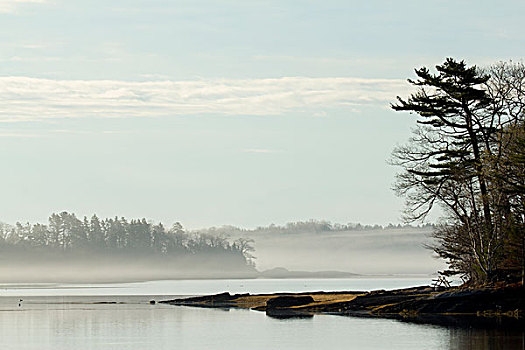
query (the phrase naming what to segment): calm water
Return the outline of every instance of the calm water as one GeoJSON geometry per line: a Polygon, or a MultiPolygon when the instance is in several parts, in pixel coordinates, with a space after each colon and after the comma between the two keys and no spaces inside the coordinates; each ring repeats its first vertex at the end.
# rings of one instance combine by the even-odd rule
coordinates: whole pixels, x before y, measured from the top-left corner
{"type": "Polygon", "coordinates": [[[386,289],[427,284],[429,279],[402,279],[396,278],[380,279],[361,278],[341,280],[244,280],[164,281],[123,284],[89,285],[0,285],[0,349],[65,349],[238,349],[401,349],[525,349],[525,334],[520,331],[470,330],[411,324],[392,320],[366,319],[337,316],[316,316],[312,318],[280,320],[267,317],[264,313],[245,310],[231,310],[205,309],[147,304],[150,299],[158,300],[180,295],[195,295],[227,291],[257,293],[279,291],[352,290],[386,289]],[[122,304],[95,304],[114,300],[122,304]],[[18,307],[20,297],[23,301],[18,307]]]}

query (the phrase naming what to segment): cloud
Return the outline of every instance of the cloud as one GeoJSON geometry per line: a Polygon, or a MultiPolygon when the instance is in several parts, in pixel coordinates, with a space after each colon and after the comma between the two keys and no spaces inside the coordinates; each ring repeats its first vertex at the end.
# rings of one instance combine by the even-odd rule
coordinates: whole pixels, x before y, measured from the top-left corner
{"type": "Polygon", "coordinates": [[[18,5],[25,3],[44,3],[47,1],[45,0],[0,0],[0,14],[3,13],[11,13],[16,11],[18,5]]]}
{"type": "Polygon", "coordinates": [[[29,57],[13,56],[11,57],[2,61],[17,62],[56,62],[61,60],[61,58],[59,57],[41,57],[35,56],[29,57]]]}
{"type": "Polygon", "coordinates": [[[244,149],[243,152],[246,153],[264,154],[274,153],[278,153],[280,151],[268,149],[244,149]]]}
{"type": "Polygon", "coordinates": [[[211,114],[234,115],[282,115],[292,112],[300,112],[315,115],[335,108],[354,109],[360,105],[386,105],[394,100],[396,95],[405,95],[410,86],[403,80],[397,79],[327,78],[290,77],[271,79],[226,79],[187,81],[153,81],[139,82],[100,80],[57,80],[21,77],[0,77],[0,121],[37,120],[63,118],[100,117],[136,117],[211,114]]]}
{"type": "Polygon", "coordinates": [[[31,50],[35,50],[42,49],[46,48],[46,46],[42,44],[32,44],[28,43],[30,44],[23,44],[17,45],[21,48],[31,50]]]}
{"type": "Polygon", "coordinates": [[[42,137],[42,135],[31,133],[10,132],[6,132],[0,131],[0,139],[5,138],[33,138],[42,137]]]}

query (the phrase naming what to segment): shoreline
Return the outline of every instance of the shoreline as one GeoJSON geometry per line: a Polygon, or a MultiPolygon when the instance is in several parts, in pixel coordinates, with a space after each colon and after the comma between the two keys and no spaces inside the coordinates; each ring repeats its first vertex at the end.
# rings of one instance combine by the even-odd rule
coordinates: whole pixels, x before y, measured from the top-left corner
{"type": "Polygon", "coordinates": [[[318,315],[330,315],[395,319],[408,322],[455,326],[469,326],[482,325],[490,328],[499,326],[525,328],[524,312],[525,302],[525,288],[519,284],[500,287],[463,288],[462,287],[436,288],[425,286],[391,290],[324,292],[281,293],[259,294],[231,294],[227,292],[218,294],[186,298],[159,301],[159,303],[181,306],[227,309],[233,308],[260,311],[271,317],[278,318],[311,317],[318,315]]]}

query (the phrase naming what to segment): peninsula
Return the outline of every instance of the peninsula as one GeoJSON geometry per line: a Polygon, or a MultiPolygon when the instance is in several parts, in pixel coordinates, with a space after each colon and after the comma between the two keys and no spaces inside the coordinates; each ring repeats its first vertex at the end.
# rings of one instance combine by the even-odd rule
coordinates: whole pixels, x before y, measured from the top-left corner
{"type": "Polygon", "coordinates": [[[449,325],[484,325],[491,326],[498,325],[524,327],[523,311],[525,306],[525,291],[521,283],[512,285],[490,286],[476,288],[454,287],[449,288],[424,286],[394,290],[332,292],[279,293],[269,294],[232,294],[227,293],[161,301],[166,304],[185,306],[228,309],[232,308],[249,309],[266,312],[267,316],[280,318],[301,317],[311,317],[322,314],[348,316],[390,318],[413,322],[449,325]]]}

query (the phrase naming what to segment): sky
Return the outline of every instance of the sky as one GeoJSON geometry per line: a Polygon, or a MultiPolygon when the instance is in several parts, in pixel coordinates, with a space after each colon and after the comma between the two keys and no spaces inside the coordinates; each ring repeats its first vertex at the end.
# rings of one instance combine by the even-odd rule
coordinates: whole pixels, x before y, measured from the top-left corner
{"type": "Polygon", "coordinates": [[[393,111],[388,107],[398,95],[406,97],[412,90],[406,80],[414,76],[413,69],[423,66],[432,67],[451,56],[481,66],[504,60],[521,61],[525,56],[523,29],[525,1],[512,0],[499,4],[493,1],[385,1],[286,0],[270,1],[50,0],[0,0],[0,222],[45,222],[51,213],[67,210],[78,215],[144,217],[170,225],[178,220],[188,229],[228,224],[249,227],[312,219],[344,223],[352,222],[388,224],[400,222],[404,202],[390,190],[398,170],[387,163],[394,145],[407,142],[415,117],[393,111]]]}

